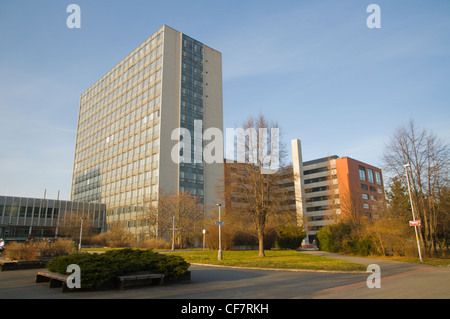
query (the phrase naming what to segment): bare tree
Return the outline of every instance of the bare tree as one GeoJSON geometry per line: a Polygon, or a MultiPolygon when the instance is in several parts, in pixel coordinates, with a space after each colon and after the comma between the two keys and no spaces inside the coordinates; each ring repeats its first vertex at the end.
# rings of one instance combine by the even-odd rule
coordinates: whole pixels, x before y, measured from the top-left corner
{"type": "Polygon", "coordinates": [[[140,216],[141,224],[146,226],[145,234],[143,239],[159,238],[161,234],[158,227],[159,223],[158,205],[157,202],[154,202],[151,197],[144,198],[144,203],[141,209],[142,210],[140,216]]]}
{"type": "Polygon", "coordinates": [[[160,237],[168,237],[181,248],[187,243],[192,243],[195,239],[196,230],[200,230],[200,224],[203,220],[203,212],[202,205],[199,203],[198,198],[191,195],[187,192],[182,192],[171,194],[160,194],[159,196],[158,207],[151,205],[147,208],[147,214],[148,224],[155,228],[157,227],[160,237]],[[176,227],[176,231],[171,229],[176,227]]]}
{"type": "Polygon", "coordinates": [[[280,141],[278,125],[265,119],[262,114],[255,118],[251,117],[241,125],[240,134],[236,134],[235,147],[237,162],[232,165],[227,186],[231,197],[235,196],[240,205],[234,209],[245,220],[251,220],[257,233],[259,249],[259,257],[264,257],[264,238],[266,226],[270,220],[281,218],[286,209],[287,188],[282,186],[285,181],[285,177],[281,168],[286,154],[284,145],[280,141]]]}
{"type": "Polygon", "coordinates": [[[411,211],[407,187],[402,182],[399,178],[394,177],[389,186],[389,191],[386,191],[386,200],[388,205],[378,205],[378,218],[372,221],[367,230],[374,240],[373,242],[378,253],[384,255],[389,255],[389,254],[405,256],[414,256],[417,252],[417,246],[416,248],[413,234],[408,223],[411,218],[411,211]]]}
{"type": "Polygon", "coordinates": [[[439,198],[438,196],[439,204],[439,217],[437,229],[437,241],[441,249],[442,254],[444,257],[445,252],[448,248],[450,229],[450,187],[443,187],[440,191],[439,198]]]}
{"type": "Polygon", "coordinates": [[[412,203],[422,224],[420,228],[419,236],[429,255],[435,246],[438,224],[443,215],[439,207],[439,199],[440,190],[449,185],[449,151],[448,144],[443,143],[437,136],[425,129],[419,129],[411,119],[406,127],[401,127],[397,129],[386,146],[383,156],[385,164],[385,171],[401,179],[405,185],[407,185],[404,165],[409,163],[410,167],[409,176],[412,193],[412,203]]]}
{"type": "Polygon", "coordinates": [[[134,238],[130,232],[124,227],[119,225],[115,225],[110,227],[110,228],[107,232],[103,234],[106,244],[110,247],[127,247],[132,246],[135,241],[134,238]]]}
{"type": "Polygon", "coordinates": [[[353,192],[347,191],[344,193],[340,194],[340,207],[342,216],[342,220],[351,226],[352,230],[355,231],[358,236],[361,236],[364,232],[364,225],[366,221],[366,218],[363,211],[362,206],[363,205],[361,195],[357,192],[353,192]]]}
{"type": "Polygon", "coordinates": [[[83,235],[93,235],[94,224],[92,218],[92,213],[87,214],[83,214],[80,212],[74,212],[72,213],[68,213],[64,216],[59,218],[58,236],[64,237],[68,237],[78,242],[80,236],[81,222],[82,217],[83,219],[83,225],[82,229],[83,231],[83,235]]]}

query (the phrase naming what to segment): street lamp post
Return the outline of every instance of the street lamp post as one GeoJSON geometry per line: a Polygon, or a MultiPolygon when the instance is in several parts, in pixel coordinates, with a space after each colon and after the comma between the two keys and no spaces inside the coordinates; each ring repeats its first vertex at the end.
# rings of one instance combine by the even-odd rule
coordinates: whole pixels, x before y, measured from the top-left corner
{"type": "MultiPolygon", "coordinates": [[[[408,190],[410,199],[410,201],[412,212],[413,221],[415,221],[414,207],[412,199],[412,195],[410,185],[408,171],[408,169],[406,168],[410,167],[410,164],[406,164],[404,165],[405,169],[405,172],[408,186],[408,190]]],[[[418,246],[418,250],[420,261],[421,262],[423,262],[422,258],[421,253],[420,245],[418,236],[417,227],[418,226],[414,225],[415,232],[417,245],[418,246]]]]}
{"type": "Polygon", "coordinates": [[[81,240],[82,242],[82,238],[83,222],[84,218],[82,216],[81,218],[81,222],[80,231],[79,246],[79,251],[81,251],[82,245],[81,240]]]}
{"type": "Polygon", "coordinates": [[[204,251],[205,249],[205,235],[206,231],[204,228],[202,232],[203,232],[203,245],[202,246],[204,251]]]}
{"type": "Polygon", "coordinates": [[[219,245],[218,256],[218,260],[222,260],[223,256],[222,257],[221,242],[221,204],[216,204],[219,208],[219,245]]]}
{"type": "Polygon", "coordinates": [[[173,222],[171,230],[172,230],[172,246],[171,250],[174,251],[174,243],[175,237],[174,239],[175,233],[175,229],[176,231],[175,224],[175,216],[173,216],[173,222]]]}

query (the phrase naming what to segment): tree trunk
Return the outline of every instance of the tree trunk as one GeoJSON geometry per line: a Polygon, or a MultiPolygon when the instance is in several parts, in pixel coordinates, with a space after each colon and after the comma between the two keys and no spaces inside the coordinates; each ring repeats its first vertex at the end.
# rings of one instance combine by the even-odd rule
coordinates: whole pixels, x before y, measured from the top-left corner
{"type": "Polygon", "coordinates": [[[264,229],[259,229],[258,232],[259,249],[259,253],[258,257],[265,257],[264,248],[264,229]]]}

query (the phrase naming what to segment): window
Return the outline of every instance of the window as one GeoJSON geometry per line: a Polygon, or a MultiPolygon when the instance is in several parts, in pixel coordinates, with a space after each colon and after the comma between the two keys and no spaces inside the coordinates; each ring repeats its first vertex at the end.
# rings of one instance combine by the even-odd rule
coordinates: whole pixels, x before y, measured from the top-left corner
{"type": "Polygon", "coordinates": [[[369,198],[368,194],[363,193],[362,195],[362,199],[368,199],[369,198]]]}
{"type": "Polygon", "coordinates": [[[329,199],[328,196],[320,196],[316,197],[306,198],[306,202],[310,202],[321,201],[327,200],[329,199]]]}
{"type": "Polygon", "coordinates": [[[370,183],[374,183],[373,170],[368,168],[367,171],[368,176],[368,180],[370,183]]]}
{"type": "Polygon", "coordinates": [[[328,210],[328,206],[315,206],[313,207],[307,207],[306,210],[308,212],[319,211],[328,210]]]}
{"type": "Polygon", "coordinates": [[[305,193],[309,193],[316,192],[325,191],[331,188],[328,186],[320,186],[322,187],[309,188],[305,189],[305,193]]]}
{"type": "Polygon", "coordinates": [[[306,179],[304,180],[304,184],[316,183],[319,182],[328,180],[328,177],[324,176],[325,177],[321,177],[310,179],[306,179]]]}
{"type": "MultiPolygon", "coordinates": [[[[31,218],[33,209],[33,206],[28,206],[27,209],[26,216],[27,218],[31,218]]],[[[2,207],[0,205],[0,211],[2,211],[2,207]]]]}
{"type": "Polygon", "coordinates": [[[361,184],[361,189],[364,190],[368,190],[368,186],[364,184],[361,184]]]}
{"type": "Polygon", "coordinates": [[[324,172],[328,170],[328,167],[323,167],[319,168],[310,170],[306,170],[304,171],[304,175],[312,174],[322,172],[324,172]]]}
{"type": "Polygon", "coordinates": [[[359,172],[360,180],[364,181],[366,180],[365,173],[365,168],[361,166],[359,166],[359,172]]]}
{"type": "Polygon", "coordinates": [[[363,208],[365,209],[369,209],[369,204],[365,203],[363,203],[363,208]]]}
{"type": "Polygon", "coordinates": [[[381,176],[380,172],[375,171],[376,184],[377,183],[379,185],[381,185],[381,176]]]}

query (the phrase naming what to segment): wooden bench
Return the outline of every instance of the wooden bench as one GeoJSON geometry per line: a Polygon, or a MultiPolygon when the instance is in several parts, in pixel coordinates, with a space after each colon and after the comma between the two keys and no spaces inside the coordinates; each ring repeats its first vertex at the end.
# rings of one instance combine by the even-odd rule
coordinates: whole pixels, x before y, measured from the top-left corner
{"type": "Polygon", "coordinates": [[[38,272],[36,276],[35,281],[37,283],[49,282],[49,287],[52,288],[61,288],[63,292],[72,291],[76,289],[70,289],[67,285],[67,278],[68,276],[56,273],[45,271],[41,271],[43,272],[38,272]]]}
{"type": "MultiPolygon", "coordinates": [[[[122,276],[117,277],[116,284],[118,285],[114,285],[122,290],[128,287],[143,286],[156,284],[163,285],[164,281],[164,274],[144,273],[137,273],[133,274],[122,276]]],[[[35,280],[36,283],[49,283],[49,288],[61,288],[62,292],[75,291],[75,288],[72,289],[67,286],[67,280],[68,276],[60,274],[47,271],[41,271],[37,273],[35,280]]]]}
{"type": "Polygon", "coordinates": [[[163,285],[164,281],[164,274],[144,273],[138,273],[136,274],[132,274],[118,277],[118,287],[122,290],[128,287],[142,286],[156,284],[163,285]]]}

